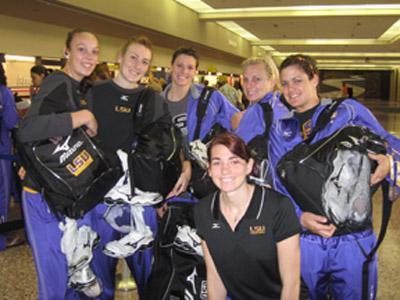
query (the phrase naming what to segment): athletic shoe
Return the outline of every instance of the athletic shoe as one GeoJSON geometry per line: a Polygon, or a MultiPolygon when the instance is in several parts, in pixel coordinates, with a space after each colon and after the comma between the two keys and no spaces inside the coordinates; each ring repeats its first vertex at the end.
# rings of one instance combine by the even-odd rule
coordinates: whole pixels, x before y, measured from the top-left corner
{"type": "Polygon", "coordinates": [[[136,251],[144,249],[152,245],[153,240],[153,236],[150,229],[147,225],[147,231],[135,231],[137,230],[132,231],[119,240],[107,243],[103,250],[105,254],[111,257],[118,258],[124,258],[129,256],[135,253],[136,251]]]}
{"type": "Polygon", "coordinates": [[[197,235],[196,230],[192,228],[187,225],[182,225],[184,226],[177,226],[178,229],[177,234],[174,241],[174,245],[176,248],[178,250],[191,255],[196,255],[203,256],[203,252],[201,246],[201,240],[199,236],[197,235]]]}
{"type": "Polygon", "coordinates": [[[135,189],[135,195],[129,200],[128,204],[133,205],[148,206],[155,205],[163,201],[163,197],[161,194],[154,192],[149,192],[141,191],[140,189],[136,188],[135,189]]]}
{"type": "Polygon", "coordinates": [[[95,275],[89,266],[89,265],[84,266],[84,267],[74,271],[69,277],[68,286],[77,290],[83,293],[88,297],[93,298],[98,297],[102,292],[102,288],[100,284],[95,275]]]}
{"type": "Polygon", "coordinates": [[[73,222],[67,221],[64,227],[64,232],[63,236],[61,240],[61,251],[65,254],[67,261],[68,267],[71,271],[69,272],[71,273],[75,270],[89,264],[92,259],[93,255],[92,251],[94,247],[98,244],[99,240],[97,233],[92,230],[87,226],[83,226],[77,230],[76,220],[71,220],[73,222]]]}
{"type": "Polygon", "coordinates": [[[207,147],[201,140],[197,140],[190,142],[190,153],[193,158],[199,166],[205,170],[207,167],[208,162],[207,147]]]}
{"type": "Polygon", "coordinates": [[[139,190],[141,189],[136,188],[133,197],[131,193],[130,181],[128,173],[122,177],[120,180],[107,194],[104,199],[105,203],[109,205],[118,204],[125,204],[134,205],[149,206],[154,205],[160,203],[163,199],[162,195],[158,193],[154,192],[146,192],[139,190]]]}

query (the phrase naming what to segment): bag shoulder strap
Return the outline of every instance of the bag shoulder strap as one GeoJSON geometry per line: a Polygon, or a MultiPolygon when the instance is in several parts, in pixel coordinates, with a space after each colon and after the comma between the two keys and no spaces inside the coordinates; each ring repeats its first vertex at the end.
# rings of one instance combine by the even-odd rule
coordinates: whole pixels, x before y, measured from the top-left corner
{"type": "Polygon", "coordinates": [[[265,125],[265,129],[263,134],[267,140],[268,138],[269,140],[269,133],[270,129],[273,119],[273,110],[270,104],[268,103],[259,103],[262,108],[263,112],[264,119],[265,125]]]}
{"type": "Polygon", "coordinates": [[[332,116],[337,109],[338,107],[346,98],[337,98],[339,99],[334,99],[330,104],[325,107],[318,117],[318,118],[315,125],[307,139],[304,140],[304,142],[309,144],[313,139],[317,133],[325,127],[330,121],[332,116]]]}
{"type": "Polygon", "coordinates": [[[133,122],[135,137],[139,134],[140,130],[144,127],[144,120],[145,114],[153,113],[153,110],[146,110],[146,113],[145,110],[145,106],[147,101],[148,103],[148,96],[150,95],[151,89],[152,88],[146,87],[141,91],[141,92],[138,98],[134,107],[132,116],[133,118],[133,122]]]}
{"type": "Polygon", "coordinates": [[[207,107],[208,107],[209,101],[214,90],[214,88],[208,87],[207,86],[203,88],[201,95],[198,101],[199,101],[196,113],[197,119],[194,136],[193,140],[195,140],[199,139],[200,133],[201,123],[205,115],[207,107]]]}
{"type": "Polygon", "coordinates": [[[368,280],[369,274],[369,265],[378,249],[384,239],[391,214],[393,202],[390,200],[389,193],[389,184],[385,179],[381,185],[382,193],[383,197],[382,204],[382,213],[381,226],[378,238],[374,247],[368,254],[363,249],[359,243],[359,245],[366,259],[363,265],[362,272],[362,300],[366,300],[370,299],[369,295],[368,286],[369,278],[368,280]]]}

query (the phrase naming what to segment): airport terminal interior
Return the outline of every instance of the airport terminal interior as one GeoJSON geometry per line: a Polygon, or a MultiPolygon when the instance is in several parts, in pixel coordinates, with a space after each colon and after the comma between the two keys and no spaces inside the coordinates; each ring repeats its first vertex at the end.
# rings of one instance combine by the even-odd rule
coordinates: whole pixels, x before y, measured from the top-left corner
{"type": "MultiPolygon", "coordinates": [[[[232,85],[241,81],[241,62],[249,57],[270,55],[278,66],[289,55],[299,53],[310,55],[316,59],[320,72],[319,95],[323,98],[337,98],[349,95],[369,108],[388,132],[400,137],[400,1],[354,0],[302,0],[298,1],[278,0],[156,0],[149,1],[134,0],[21,0],[17,1],[1,1],[0,16],[0,61],[5,69],[9,87],[16,96],[18,110],[21,116],[29,109],[32,90],[30,72],[32,66],[40,64],[51,70],[60,69],[64,61],[64,40],[67,32],[74,28],[84,28],[96,33],[100,42],[100,61],[106,63],[114,76],[118,71],[117,52],[126,40],[132,36],[145,35],[151,39],[155,46],[151,70],[152,75],[145,78],[142,83],[147,85],[152,81],[168,83],[170,75],[171,55],[175,49],[183,45],[195,48],[200,54],[200,65],[195,81],[215,86],[223,79],[232,85]]],[[[8,221],[17,225],[16,229],[8,233],[15,243],[0,253],[0,300],[37,299],[37,281],[32,254],[25,239],[20,204],[12,198],[8,221]]],[[[379,278],[377,300],[400,299],[400,203],[394,203],[392,214],[385,239],[379,250],[379,278]]],[[[139,299],[124,264],[120,261],[117,274],[118,289],[115,299],[139,299]]],[[[381,225],[382,197],[379,190],[373,200],[374,230],[378,233],[381,225]]]]}

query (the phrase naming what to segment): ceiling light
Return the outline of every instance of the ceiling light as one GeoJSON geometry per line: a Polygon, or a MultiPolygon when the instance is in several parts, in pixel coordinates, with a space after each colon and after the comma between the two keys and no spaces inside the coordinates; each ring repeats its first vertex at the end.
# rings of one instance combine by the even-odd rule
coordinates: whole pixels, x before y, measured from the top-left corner
{"type": "Polygon", "coordinates": [[[13,55],[5,55],[5,60],[7,61],[11,61],[28,62],[35,62],[35,57],[31,56],[27,56],[13,55]]]}

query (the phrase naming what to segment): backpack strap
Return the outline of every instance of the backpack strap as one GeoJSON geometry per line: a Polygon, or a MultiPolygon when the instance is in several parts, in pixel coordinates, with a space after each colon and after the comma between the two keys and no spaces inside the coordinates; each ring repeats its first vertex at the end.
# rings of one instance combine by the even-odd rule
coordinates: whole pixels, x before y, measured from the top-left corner
{"type": "Polygon", "coordinates": [[[369,270],[369,265],[377,251],[383,240],[384,239],[391,214],[393,202],[390,200],[389,193],[389,184],[385,179],[381,184],[382,192],[383,196],[382,205],[382,216],[381,227],[378,238],[376,244],[372,250],[367,254],[356,239],[358,244],[366,258],[366,259],[363,265],[362,272],[362,300],[366,300],[370,299],[369,294],[368,288],[369,270]]]}
{"type": "Polygon", "coordinates": [[[334,99],[330,104],[325,107],[318,117],[316,124],[313,128],[309,136],[303,142],[310,144],[313,139],[317,133],[325,127],[330,121],[332,116],[337,109],[337,107],[347,98],[337,98],[339,99],[334,99]]]}
{"type": "Polygon", "coordinates": [[[207,107],[209,103],[209,101],[214,90],[213,88],[207,86],[203,88],[201,95],[198,101],[197,111],[196,112],[197,120],[193,140],[195,140],[199,139],[200,135],[200,133],[201,123],[205,115],[207,107]]]}
{"type": "Polygon", "coordinates": [[[268,103],[260,103],[258,104],[262,107],[265,125],[265,129],[263,134],[268,141],[269,138],[269,133],[270,129],[273,119],[273,110],[270,104],[268,103]]]}

